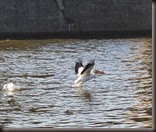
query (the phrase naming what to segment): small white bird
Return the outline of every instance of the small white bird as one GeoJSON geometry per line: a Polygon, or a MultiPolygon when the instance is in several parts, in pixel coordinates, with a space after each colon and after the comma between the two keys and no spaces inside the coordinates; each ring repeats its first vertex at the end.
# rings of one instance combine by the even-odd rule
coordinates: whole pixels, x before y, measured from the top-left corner
{"type": "Polygon", "coordinates": [[[3,89],[1,90],[10,92],[15,91],[20,89],[20,88],[16,86],[12,83],[8,83],[3,85],[3,89]]]}
{"type": "Polygon", "coordinates": [[[75,63],[75,73],[76,73],[78,77],[75,81],[73,87],[78,87],[82,86],[82,83],[89,80],[93,78],[96,78],[94,77],[98,74],[106,74],[102,71],[100,71],[93,68],[95,64],[95,60],[90,60],[88,64],[85,66],[83,66],[82,61],[81,59],[77,59],[77,61],[75,63]]]}

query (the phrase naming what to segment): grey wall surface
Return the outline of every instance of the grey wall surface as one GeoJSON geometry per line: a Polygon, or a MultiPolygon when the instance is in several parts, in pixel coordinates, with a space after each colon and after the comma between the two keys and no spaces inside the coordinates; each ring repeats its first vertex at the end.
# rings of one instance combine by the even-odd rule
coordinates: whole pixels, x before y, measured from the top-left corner
{"type": "Polygon", "coordinates": [[[28,33],[26,34],[33,33],[57,33],[66,32],[68,33],[73,32],[77,33],[81,32],[100,31],[130,31],[141,30],[139,31],[148,30],[152,30],[152,1],[148,0],[0,0],[0,35],[12,33],[28,33]]]}

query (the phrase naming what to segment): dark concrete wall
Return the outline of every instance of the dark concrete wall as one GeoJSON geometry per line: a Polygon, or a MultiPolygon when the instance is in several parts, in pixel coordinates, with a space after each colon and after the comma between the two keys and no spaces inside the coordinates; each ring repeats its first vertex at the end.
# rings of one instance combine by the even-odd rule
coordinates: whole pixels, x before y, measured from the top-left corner
{"type": "Polygon", "coordinates": [[[0,32],[3,33],[20,32],[18,33],[27,32],[49,32],[58,31],[59,25],[59,12],[56,1],[54,0],[0,0],[0,32]]]}
{"type": "Polygon", "coordinates": [[[0,35],[3,36],[3,34],[19,33],[60,33],[65,31],[68,33],[73,32],[77,33],[81,32],[96,31],[119,31],[152,30],[152,1],[148,0],[0,0],[0,35]],[[58,4],[63,4],[63,7],[62,7],[58,4]]]}

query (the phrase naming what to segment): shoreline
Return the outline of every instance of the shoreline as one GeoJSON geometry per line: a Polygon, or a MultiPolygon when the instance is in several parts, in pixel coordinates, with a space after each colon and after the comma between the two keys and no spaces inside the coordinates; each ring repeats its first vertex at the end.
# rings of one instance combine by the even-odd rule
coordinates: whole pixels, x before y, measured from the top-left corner
{"type": "Polygon", "coordinates": [[[152,30],[134,30],[132,31],[97,31],[79,32],[48,32],[30,33],[0,33],[0,40],[4,40],[9,39],[14,40],[14,39],[18,40],[25,39],[107,39],[124,38],[134,38],[151,37],[152,39],[152,30]]]}

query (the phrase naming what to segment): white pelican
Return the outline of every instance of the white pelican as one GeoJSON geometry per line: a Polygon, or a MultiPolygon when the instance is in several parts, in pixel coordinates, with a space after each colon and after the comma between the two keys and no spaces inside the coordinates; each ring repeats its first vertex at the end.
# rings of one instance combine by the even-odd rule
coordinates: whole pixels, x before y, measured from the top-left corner
{"type": "Polygon", "coordinates": [[[95,63],[95,60],[90,60],[88,64],[85,66],[83,66],[82,61],[81,59],[77,59],[77,61],[75,63],[75,73],[76,73],[78,77],[75,81],[73,87],[78,87],[82,86],[82,83],[89,80],[96,77],[95,76],[95,75],[100,74],[106,74],[102,71],[100,71],[93,68],[95,63]]]}

